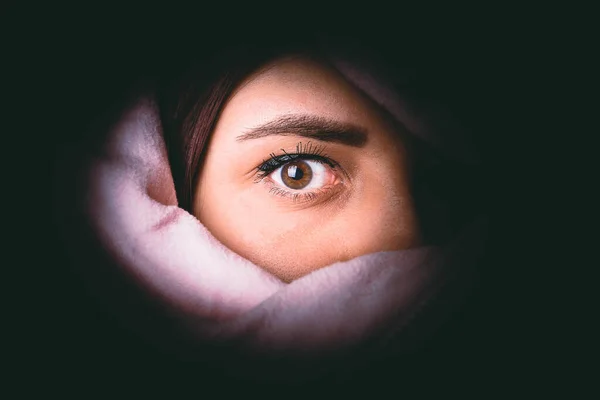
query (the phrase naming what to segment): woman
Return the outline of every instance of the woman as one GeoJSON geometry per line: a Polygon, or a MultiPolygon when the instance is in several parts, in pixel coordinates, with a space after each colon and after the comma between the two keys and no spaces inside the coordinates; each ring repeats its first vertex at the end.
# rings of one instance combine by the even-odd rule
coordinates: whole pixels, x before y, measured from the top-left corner
{"type": "MultiPolygon", "coordinates": [[[[369,253],[415,247],[424,243],[414,198],[416,176],[431,168],[432,151],[378,104],[349,82],[332,63],[331,56],[320,54],[314,47],[261,50],[244,48],[216,67],[217,82],[211,85],[198,84],[182,95],[182,90],[176,90],[175,99],[163,99],[163,118],[171,163],[176,172],[174,178],[180,207],[194,215],[226,246],[285,281],[289,282],[323,266],[369,253]]],[[[437,228],[446,227],[439,213],[436,217],[437,228]]]]}
{"type": "MultiPolygon", "coordinates": [[[[368,253],[412,247],[419,243],[419,230],[409,185],[409,153],[396,130],[401,127],[392,125],[375,104],[350,85],[331,67],[307,55],[291,54],[266,63],[238,84],[219,82],[232,88],[233,93],[225,97],[223,87],[213,88],[205,103],[200,96],[196,103],[197,111],[178,117],[183,120],[198,118],[189,128],[179,129],[184,151],[174,146],[173,158],[184,153],[183,175],[180,180],[181,207],[193,214],[226,246],[285,281],[290,282],[320,267],[368,253]],[[206,103],[214,107],[217,115],[213,119],[202,120],[206,103]]],[[[174,130],[183,123],[175,119],[174,130]]]]}
{"type": "MultiPolygon", "coordinates": [[[[462,160],[471,155],[444,119],[442,135],[434,129],[436,121],[418,114],[373,76],[373,69],[342,48],[285,44],[284,48],[260,46],[221,55],[213,65],[197,69],[135,93],[131,102],[112,124],[102,147],[93,150],[84,182],[88,194],[84,209],[93,234],[91,242],[101,243],[101,252],[130,282],[121,292],[130,298],[145,298],[168,317],[167,339],[157,334],[157,322],[139,320],[133,323],[145,335],[194,359],[207,357],[207,348],[221,344],[213,360],[242,375],[256,373],[265,379],[297,379],[333,371],[338,363],[368,359],[411,348],[415,340],[422,341],[464,291],[478,253],[479,226],[469,226],[476,213],[462,160]],[[454,200],[441,185],[449,174],[453,179],[454,200]],[[281,359],[290,361],[282,378],[281,359]],[[452,201],[464,207],[459,213],[452,201]]],[[[140,317],[139,305],[110,294],[125,318],[140,317]]]]}

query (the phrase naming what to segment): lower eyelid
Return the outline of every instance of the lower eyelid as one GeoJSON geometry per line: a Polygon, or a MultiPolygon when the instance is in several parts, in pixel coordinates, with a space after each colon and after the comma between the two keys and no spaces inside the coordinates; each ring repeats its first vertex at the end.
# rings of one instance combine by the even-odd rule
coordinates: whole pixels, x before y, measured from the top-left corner
{"type": "Polygon", "coordinates": [[[294,203],[303,204],[309,203],[312,205],[317,205],[323,201],[327,201],[333,198],[342,191],[343,184],[341,183],[332,184],[316,190],[303,192],[301,191],[294,191],[281,188],[272,181],[267,181],[266,184],[271,186],[268,192],[271,195],[279,196],[286,199],[291,199],[294,203]]]}
{"type": "Polygon", "coordinates": [[[295,200],[301,197],[307,200],[313,200],[317,198],[319,194],[312,192],[293,192],[277,187],[272,187],[268,192],[272,194],[287,198],[291,198],[295,200]]]}

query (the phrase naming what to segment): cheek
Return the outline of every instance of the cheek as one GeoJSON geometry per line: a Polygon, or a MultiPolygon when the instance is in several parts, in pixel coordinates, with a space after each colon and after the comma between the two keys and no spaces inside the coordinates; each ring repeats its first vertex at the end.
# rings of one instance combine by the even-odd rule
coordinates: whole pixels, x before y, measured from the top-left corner
{"type": "Polygon", "coordinates": [[[362,255],[379,251],[398,250],[414,245],[416,229],[409,201],[396,201],[391,197],[372,190],[369,196],[356,196],[343,207],[329,210],[282,211],[268,203],[252,201],[252,196],[238,196],[232,201],[214,203],[211,214],[220,218],[206,218],[207,227],[221,241],[232,250],[282,279],[289,282],[322,267],[362,255]]]}
{"type": "Polygon", "coordinates": [[[270,203],[257,204],[239,197],[237,202],[231,205],[230,214],[223,222],[219,238],[234,251],[282,279],[288,281],[294,280],[316,269],[331,263],[340,257],[339,249],[332,249],[330,245],[338,230],[335,220],[324,220],[322,214],[311,210],[299,211],[284,211],[275,207],[270,203]],[[226,225],[236,227],[229,230],[226,225]]]}
{"type": "Polygon", "coordinates": [[[354,222],[345,218],[341,210],[338,215],[314,208],[299,211],[276,205],[279,199],[267,193],[258,194],[253,190],[239,191],[235,194],[214,190],[203,197],[204,204],[197,215],[200,220],[214,236],[230,249],[285,281],[292,281],[314,270],[345,258],[346,246],[331,246],[332,241],[339,242],[343,235],[354,222]]]}

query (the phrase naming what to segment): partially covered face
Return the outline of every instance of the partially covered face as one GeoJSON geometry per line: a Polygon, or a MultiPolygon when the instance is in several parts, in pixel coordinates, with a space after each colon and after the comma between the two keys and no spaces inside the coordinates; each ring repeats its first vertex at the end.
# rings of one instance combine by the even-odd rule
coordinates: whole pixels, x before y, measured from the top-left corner
{"type": "Polygon", "coordinates": [[[420,235],[410,187],[409,154],[400,134],[382,114],[382,110],[350,84],[335,70],[325,64],[303,56],[279,58],[265,66],[244,81],[226,104],[210,140],[196,188],[193,211],[196,216],[216,238],[232,250],[285,281],[291,281],[322,267],[369,253],[413,247],[419,244],[420,235]]]}

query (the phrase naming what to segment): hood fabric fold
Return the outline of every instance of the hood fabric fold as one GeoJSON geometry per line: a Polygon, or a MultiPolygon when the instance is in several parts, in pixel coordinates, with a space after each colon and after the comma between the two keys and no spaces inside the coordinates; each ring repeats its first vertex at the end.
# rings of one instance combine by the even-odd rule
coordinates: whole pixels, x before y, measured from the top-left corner
{"type": "MultiPolygon", "coordinates": [[[[85,223],[103,255],[102,261],[93,264],[79,263],[87,274],[87,268],[106,268],[130,283],[161,309],[171,322],[167,336],[156,337],[153,325],[159,321],[137,317],[134,302],[113,304],[139,334],[147,336],[188,359],[204,359],[236,375],[298,380],[314,375],[334,373],[343,375],[345,370],[374,359],[402,354],[417,346],[459,307],[462,298],[477,277],[477,266],[483,251],[486,226],[485,220],[477,219],[461,228],[452,239],[440,245],[369,254],[347,261],[335,263],[287,284],[231,251],[214,238],[196,218],[178,207],[156,99],[152,89],[138,94],[107,132],[102,146],[89,161],[83,180],[85,223]]],[[[460,159],[475,163],[477,159],[457,130],[437,113],[413,104],[385,82],[377,72],[342,55],[332,53],[331,63],[354,85],[385,109],[414,135],[460,159]]],[[[107,288],[99,288],[105,297],[112,297],[107,288]]]]}

